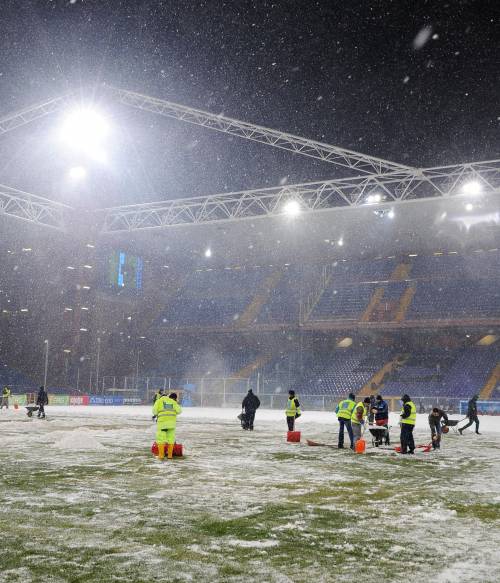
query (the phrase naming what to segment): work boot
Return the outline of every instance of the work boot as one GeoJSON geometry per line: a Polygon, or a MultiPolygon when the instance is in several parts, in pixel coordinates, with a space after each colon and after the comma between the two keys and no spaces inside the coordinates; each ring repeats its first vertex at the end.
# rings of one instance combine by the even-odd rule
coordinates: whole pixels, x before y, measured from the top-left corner
{"type": "Polygon", "coordinates": [[[480,435],[482,434],[478,431],[476,431],[476,434],[480,435]]]}
{"type": "Polygon", "coordinates": [[[168,459],[172,459],[173,457],[174,444],[168,444],[168,446],[167,455],[168,459]]]}
{"type": "Polygon", "coordinates": [[[165,444],[158,444],[158,458],[162,460],[165,456],[165,444]]]}

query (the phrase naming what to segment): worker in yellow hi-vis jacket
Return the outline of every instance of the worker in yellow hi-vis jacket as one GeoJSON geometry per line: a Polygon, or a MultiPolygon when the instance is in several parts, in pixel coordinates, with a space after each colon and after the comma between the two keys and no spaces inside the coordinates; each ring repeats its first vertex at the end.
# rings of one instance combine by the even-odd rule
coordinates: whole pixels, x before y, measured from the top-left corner
{"type": "Polygon", "coordinates": [[[158,445],[158,455],[159,459],[164,459],[165,455],[165,445],[167,445],[167,455],[168,459],[172,459],[175,440],[176,420],[178,415],[182,413],[182,408],[177,402],[177,393],[172,393],[167,396],[162,396],[156,400],[153,406],[153,416],[156,417],[157,423],[156,441],[158,445]]]}

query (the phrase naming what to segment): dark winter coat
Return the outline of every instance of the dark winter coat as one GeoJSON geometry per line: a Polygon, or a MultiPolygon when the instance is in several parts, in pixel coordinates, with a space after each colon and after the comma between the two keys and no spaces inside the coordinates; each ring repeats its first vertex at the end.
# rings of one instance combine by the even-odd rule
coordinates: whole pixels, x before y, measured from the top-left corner
{"type": "Polygon", "coordinates": [[[435,416],[431,414],[429,414],[428,419],[429,424],[431,427],[435,425],[440,425],[441,419],[443,419],[447,422],[448,421],[448,417],[446,413],[443,410],[439,409],[439,415],[435,416]]]}
{"type": "Polygon", "coordinates": [[[388,405],[386,401],[382,400],[380,401],[376,401],[375,407],[377,410],[375,414],[375,420],[384,420],[389,418],[388,405]]]}
{"type": "Polygon", "coordinates": [[[467,417],[472,418],[478,417],[477,416],[477,400],[475,399],[470,399],[468,403],[467,417]]]}
{"type": "Polygon", "coordinates": [[[40,389],[37,396],[36,405],[40,406],[40,405],[44,406],[48,404],[48,395],[46,391],[42,389],[40,389]]]}
{"type": "Polygon", "coordinates": [[[253,393],[249,392],[244,398],[242,403],[242,407],[246,412],[250,412],[254,411],[259,408],[260,404],[260,402],[259,398],[255,395],[253,393]]]}

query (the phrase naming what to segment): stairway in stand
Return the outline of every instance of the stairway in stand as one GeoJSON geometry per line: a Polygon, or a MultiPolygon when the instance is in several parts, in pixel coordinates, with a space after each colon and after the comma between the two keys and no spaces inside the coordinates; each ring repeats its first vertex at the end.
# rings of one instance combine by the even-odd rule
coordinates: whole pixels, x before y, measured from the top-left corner
{"type": "Polygon", "coordinates": [[[268,276],[262,283],[252,300],[238,320],[237,325],[238,328],[247,327],[256,321],[263,307],[270,298],[271,294],[278,284],[283,276],[283,270],[279,269],[268,276]]]}
{"type": "Polygon", "coordinates": [[[493,370],[487,380],[485,384],[481,390],[479,394],[481,400],[488,400],[492,395],[495,389],[500,381],[500,363],[498,363],[493,370]]]}
{"type": "Polygon", "coordinates": [[[372,385],[374,383],[377,387],[376,391],[379,392],[385,376],[392,371],[396,364],[401,364],[402,360],[401,355],[396,355],[392,360],[384,364],[384,366],[377,371],[362,388],[357,396],[358,397],[365,397],[373,394],[372,385]]]}

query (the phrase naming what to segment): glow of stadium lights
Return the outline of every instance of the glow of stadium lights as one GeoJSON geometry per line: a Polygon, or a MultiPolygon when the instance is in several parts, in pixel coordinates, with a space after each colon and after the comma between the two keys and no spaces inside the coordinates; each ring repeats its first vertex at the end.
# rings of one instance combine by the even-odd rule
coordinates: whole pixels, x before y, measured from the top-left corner
{"type": "Polygon", "coordinates": [[[90,290],[90,286],[86,285],[85,285],[81,287],[83,288],[82,289],[86,290],[90,290]]]}
{"type": "Polygon", "coordinates": [[[82,266],[87,269],[92,269],[93,266],[91,265],[85,264],[87,265],[82,266]]]}
{"type": "Polygon", "coordinates": [[[27,308],[24,308],[20,309],[20,312],[28,312],[28,309],[27,308]]]}
{"type": "Polygon", "coordinates": [[[82,305],[81,310],[87,311],[90,309],[87,307],[83,306],[82,305]]]}
{"type": "Polygon", "coordinates": [[[96,150],[109,133],[109,127],[105,119],[95,110],[88,108],[79,108],[69,113],[64,120],[60,132],[60,137],[66,144],[78,149],[82,149],[91,154],[96,150]]]}
{"type": "Polygon", "coordinates": [[[375,204],[381,202],[382,198],[381,194],[377,193],[375,193],[367,196],[366,201],[367,204],[375,204]]]}
{"type": "Polygon", "coordinates": [[[88,332],[88,329],[87,328],[83,328],[83,327],[79,329],[80,331],[84,332],[88,332]]]}
{"type": "Polygon", "coordinates": [[[465,203],[465,210],[470,212],[471,211],[472,211],[474,207],[473,206],[471,203],[467,203],[466,205],[465,203]]]}
{"type": "Polygon", "coordinates": [[[87,242],[86,247],[91,248],[95,248],[95,245],[91,244],[92,243],[88,243],[87,242]]]}
{"type": "Polygon", "coordinates": [[[473,195],[477,195],[481,193],[482,191],[482,184],[479,182],[475,180],[471,180],[463,185],[462,190],[463,194],[473,195]]]}
{"type": "Polygon", "coordinates": [[[69,312],[73,311],[73,308],[67,307],[65,309],[66,312],[69,312]]]}
{"type": "Polygon", "coordinates": [[[64,349],[63,352],[67,354],[71,353],[71,350],[69,349],[64,349]]]}
{"type": "Polygon", "coordinates": [[[75,270],[75,267],[71,266],[67,266],[67,269],[70,270],[75,270]]]}
{"type": "Polygon", "coordinates": [[[301,212],[302,211],[300,203],[296,200],[289,200],[283,207],[283,211],[287,216],[292,218],[298,216],[301,212]]]}
{"type": "Polygon", "coordinates": [[[342,247],[344,245],[343,238],[340,238],[338,241],[338,245],[342,247]]]}
{"type": "Polygon", "coordinates": [[[393,219],[395,217],[395,213],[393,209],[390,209],[388,213],[387,212],[387,216],[389,219],[393,219]]]}
{"type": "Polygon", "coordinates": [[[22,251],[25,252],[31,252],[32,250],[32,248],[22,248],[22,251]]]}
{"type": "Polygon", "coordinates": [[[212,252],[210,248],[207,248],[205,251],[204,255],[207,259],[208,258],[212,257],[212,252]]]}
{"type": "Polygon", "coordinates": [[[73,180],[81,180],[85,178],[87,174],[87,173],[86,169],[82,166],[74,166],[76,167],[72,167],[69,171],[69,177],[73,180]]]}

